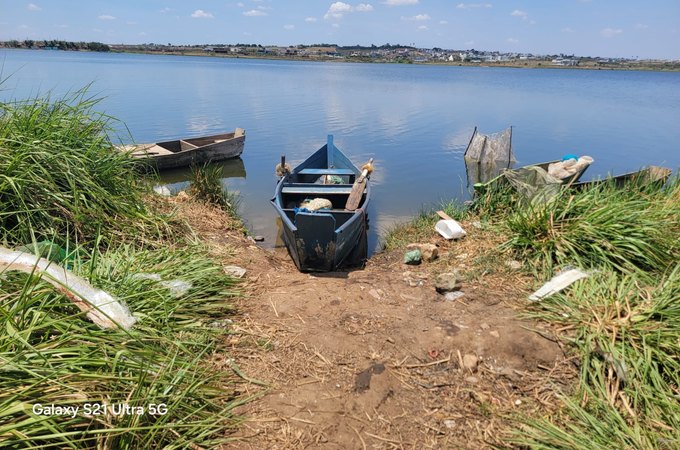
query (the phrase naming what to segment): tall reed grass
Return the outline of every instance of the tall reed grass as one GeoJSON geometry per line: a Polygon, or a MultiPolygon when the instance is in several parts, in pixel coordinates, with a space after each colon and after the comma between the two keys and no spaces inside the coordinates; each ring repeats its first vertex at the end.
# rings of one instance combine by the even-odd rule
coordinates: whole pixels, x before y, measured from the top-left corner
{"type": "Polygon", "coordinates": [[[146,183],[141,183],[130,156],[115,150],[109,136],[113,119],[94,110],[99,100],[88,96],[87,90],[83,89],[61,99],[54,100],[47,96],[24,101],[0,104],[0,239],[12,245],[50,239],[62,244],[67,241],[85,243],[97,236],[122,238],[156,236],[165,232],[166,225],[148,212],[142,197],[148,190],[146,183]]]}
{"type": "Polygon", "coordinates": [[[225,187],[223,183],[223,167],[209,162],[201,165],[195,165],[191,167],[191,172],[189,193],[196,199],[218,207],[226,211],[236,215],[240,200],[239,196],[225,187]]]}
{"type": "Polygon", "coordinates": [[[3,245],[39,250],[44,239],[68,248],[64,259],[73,271],[127,303],[138,321],[131,330],[101,330],[67,299],[35,274],[0,273],[0,383],[0,448],[88,448],[109,449],[170,448],[216,448],[227,440],[227,433],[238,421],[231,410],[246,399],[234,392],[234,378],[205,360],[216,357],[218,343],[229,330],[223,318],[230,312],[229,300],[239,294],[235,280],[224,274],[219,263],[212,260],[206,249],[175,233],[169,219],[146,206],[151,192],[128,156],[115,150],[109,137],[111,118],[93,111],[97,102],[83,90],[63,99],[37,98],[30,101],[0,104],[0,240],[3,245]],[[81,407],[74,415],[41,414],[32,407],[36,404],[81,407]],[[119,415],[111,407],[130,407],[119,415]],[[86,404],[96,413],[87,415],[86,404]]]}
{"type": "Polygon", "coordinates": [[[533,316],[571,330],[569,339],[581,357],[581,382],[575,397],[564,397],[564,407],[560,416],[550,419],[525,419],[522,431],[512,442],[533,448],[590,449],[630,448],[641,449],[676,449],[680,443],[680,304],[680,264],[676,263],[670,274],[657,277],[637,273],[626,275],[609,272],[597,274],[582,282],[566,293],[548,297],[532,308],[533,316]]]}
{"type": "Polygon", "coordinates": [[[577,194],[566,189],[557,197],[548,203],[517,207],[505,216],[498,216],[511,235],[504,247],[514,250],[530,261],[539,272],[550,273],[555,266],[574,264],[584,268],[612,268],[621,272],[629,272],[637,270],[663,272],[669,269],[680,256],[680,183],[676,178],[665,189],[631,186],[621,189],[607,183],[577,194]]]}
{"type": "Polygon", "coordinates": [[[187,247],[176,250],[137,250],[130,246],[124,246],[74,264],[74,271],[90,279],[91,283],[114,294],[128,304],[139,321],[131,331],[99,329],[53,287],[32,275],[7,273],[0,289],[0,329],[6,330],[0,336],[0,448],[185,448],[195,445],[213,447],[224,441],[226,431],[238,422],[230,410],[243,401],[234,395],[233,378],[204,361],[216,351],[218,339],[229,331],[223,326],[211,326],[229,310],[228,299],[237,294],[234,280],[224,274],[202,248],[187,247]],[[143,413],[113,414],[111,410],[88,416],[84,408],[88,405],[126,405],[143,408],[143,413]],[[81,407],[75,417],[36,414],[32,407],[37,404],[81,407]],[[151,405],[166,405],[166,414],[150,414],[151,405]]]}

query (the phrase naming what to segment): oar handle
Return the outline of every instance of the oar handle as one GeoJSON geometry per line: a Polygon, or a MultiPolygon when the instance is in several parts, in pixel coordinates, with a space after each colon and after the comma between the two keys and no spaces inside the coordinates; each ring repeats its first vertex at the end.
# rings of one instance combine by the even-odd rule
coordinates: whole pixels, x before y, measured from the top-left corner
{"type": "Polygon", "coordinates": [[[363,166],[365,167],[367,167],[362,170],[360,177],[356,180],[359,182],[361,182],[368,176],[369,170],[367,166],[371,166],[374,160],[374,158],[370,158],[369,161],[363,166]]]}

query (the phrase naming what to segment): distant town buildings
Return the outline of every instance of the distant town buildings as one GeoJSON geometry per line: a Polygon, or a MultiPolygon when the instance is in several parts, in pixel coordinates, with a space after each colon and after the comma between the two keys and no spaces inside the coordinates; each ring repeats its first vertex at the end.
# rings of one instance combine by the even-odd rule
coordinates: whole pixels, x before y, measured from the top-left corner
{"type": "Polygon", "coordinates": [[[581,57],[573,55],[537,55],[529,53],[486,51],[472,49],[460,50],[449,50],[435,47],[431,49],[408,46],[386,44],[379,46],[340,46],[332,44],[299,45],[295,46],[264,46],[257,44],[235,44],[181,45],[149,43],[131,45],[56,41],[12,41],[0,42],[0,47],[48,50],[134,52],[147,53],[198,54],[235,57],[249,57],[321,60],[339,60],[363,62],[385,62],[413,64],[423,64],[432,63],[458,65],[490,65],[560,67],[613,68],[635,68],[639,67],[668,70],[680,70],[680,61],[644,60],[621,58],[581,57]]]}

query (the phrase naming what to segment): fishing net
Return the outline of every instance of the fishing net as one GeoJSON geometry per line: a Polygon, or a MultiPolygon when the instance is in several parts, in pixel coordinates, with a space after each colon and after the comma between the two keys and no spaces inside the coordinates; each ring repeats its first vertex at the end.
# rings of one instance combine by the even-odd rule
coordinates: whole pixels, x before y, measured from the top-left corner
{"type": "Polygon", "coordinates": [[[521,196],[526,203],[544,203],[555,197],[560,191],[562,184],[561,180],[556,178],[540,167],[534,166],[530,166],[513,170],[508,170],[503,173],[503,176],[521,196]]]}
{"type": "Polygon", "coordinates": [[[511,163],[516,162],[512,149],[512,126],[501,132],[488,135],[480,134],[475,127],[472,137],[465,152],[464,156],[465,162],[475,162],[483,164],[494,164],[500,167],[509,167],[511,163]]]}

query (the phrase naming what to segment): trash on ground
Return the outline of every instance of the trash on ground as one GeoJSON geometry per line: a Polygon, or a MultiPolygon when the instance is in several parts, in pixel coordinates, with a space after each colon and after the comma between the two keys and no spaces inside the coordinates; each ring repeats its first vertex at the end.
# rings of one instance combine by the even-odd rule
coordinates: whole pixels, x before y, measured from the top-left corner
{"type": "Polygon", "coordinates": [[[162,196],[170,196],[172,195],[170,190],[167,186],[161,185],[157,185],[153,187],[154,192],[162,196]]]}
{"type": "Polygon", "coordinates": [[[589,276],[589,274],[579,269],[573,268],[571,269],[567,269],[560,272],[553,277],[539,289],[529,296],[529,301],[537,301],[550,296],[564,289],[576,281],[589,276]]]}
{"type": "Polygon", "coordinates": [[[242,278],[244,277],[246,273],[246,269],[234,265],[230,265],[228,266],[224,266],[222,270],[226,273],[224,274],[230,275],[236,278],[242,278]]]}
{"type": "Polygon", "coordinates": [[[186,295],[193,285],[189,282],[182,280],[175,280],[161,281],[159,284],[165,288],[167,288],[174,297],[181,297],[186,295]]]}
{"type": "Polygon", "coordinates": [[[404,254],[404,258],[403,262],[406,264],[415,265],[417,265],[421,263],[421,259],[422,257],[421,252],[419,249],[415,249],[407,252],[404,254]]]}
{"type": "Polygon", "coordinates": [[[33,275],[38,275],[51,284],[74,303],[80,310],[86,313],[87,317],[101,328],[116,328],[120,326],[125,329],[131,328],[136,321],[125,304],[117,300],[106,292],[93,287],[85,280],[53,262],[26,252],[14,251],[0,247],[0,271],[21,271],[33,275]]]}
{"type": "Polygon", "coordinates": [[[163,281],[160,275],[156,273],[138,273],[131,276],[135,279],[149,280],[157,282],[161,286],[169,290],[173,296],[180,297],[186,294],[192,286],[192,284],[188,282],[181,280],[171,280],[163,281]]]}
{"type": "Polygon", "coordinates": [[[445,300],[450,301],[454,301],[464,296],[464,293],[461,291],[450,291],[452,292],[447,292],[444,296],[445,300]]]}
{"type": "Polygon", "coordinates": [[[467,234],[458,222],[453,219],[442,211],[437,211],[437,213],[442,219],[437,222],[435,226],[435,230],[443,237],[448,240],[455,239],[459,239],[463,237],[467,234]]]}

